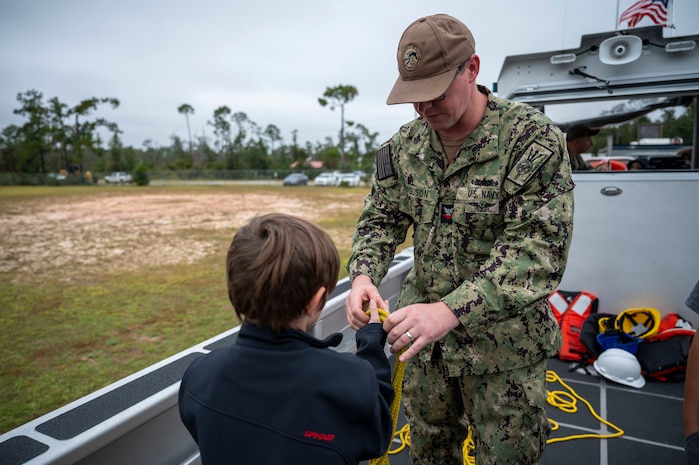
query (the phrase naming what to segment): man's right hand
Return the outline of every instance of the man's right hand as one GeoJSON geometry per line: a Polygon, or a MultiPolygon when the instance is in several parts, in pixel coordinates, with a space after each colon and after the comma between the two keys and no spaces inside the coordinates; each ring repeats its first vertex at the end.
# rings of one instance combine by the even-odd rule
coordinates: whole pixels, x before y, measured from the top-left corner
{"type": "Polygon", "coordinates": [[[361,327],[369,323],[370,317],[366,313],[372,300],[375,301],[377,306],[389,312],[388,303],[382,299],[377,288],[368,276],[361,275],[354,278],[350,292],[345,303],[347,317],[350,327],[356,331],[361,327]]]}

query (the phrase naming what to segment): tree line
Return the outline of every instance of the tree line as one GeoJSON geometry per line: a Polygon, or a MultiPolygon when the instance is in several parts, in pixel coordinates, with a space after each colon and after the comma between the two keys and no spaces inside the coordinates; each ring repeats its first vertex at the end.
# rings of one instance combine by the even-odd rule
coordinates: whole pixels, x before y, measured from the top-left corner
{"type": "MultiPolygon", "coordinates": [[[[676,107],[668,107],[653,113],[653,117],[646,115],[637,118],[624,124],[606,127],[601,129],[600,133],[593,137],[594,144],[593,148],[594,152],[605,147],[607,136],[612,135],[614,145],[628,145],[641,137],[642,132],[641,127],[649,123],[660,125],[661,131],[660,137],[669,139],[678,138],[682,140],[684,144],[693,144],[694,118],[696,111],[697,99],[691,99],[691,103],[686,105],[687,101],[676,107]]],[[[610,114],[621,113],[638,109],[626,102],[619,104],[606,113],[610,114]]],[[[638,102],[642,105],[647,101],[642,100],[638,102]]]]}
{"type": "Polygon", "coordinates": [[[196,110],[191,104],[183,103],[176,110],[186,118],[188,140],[182,140],[179,135],[170,136],[170,145],[159,147],[150,139],[145,140],[140,148],[124,145],[121,138],[122,132],[117,124],[95,115],[99,108],[106,105],[118,108],[120,101],[112,97],[84,99],[73,107],[55,97],[45,100],[42,93],[33,89],[17,95],[18,107],[13,112],[24,117],[24,124],[6,126],[0,134],[0,173],[19,173],[41,175],[60,172],[69,174],[102,173],[114,171],[133,172],[138,167],[153,171],[220,170],[270,170],[311,169],[311,161],[322,161],[324,169],[371,170],[374,154],[378,147],[378,134],[361,124],[345,120],[344,107],[358,95],[357,89],[350,85],[340,85],[328,87],[318,103],[331,109],[339,108],[341,115],[338,142],[329,136],[323,141],[298,143],[296,130],[292,131],[292,140],[288,143],[282,138],[280,129],[272,123],[263,127],[254,122],[243,112],[235,112],[225,105],[216,108],[207,123],[213,130],[213,137],[200,136],[193,139],[188,119],[196,110]]]}
{"type": "MultiPolygon", "coordinates": [[[[69,174],[100,173],[115,171],[134,172],[137,167],[142,171],[205,171],[260,170],[287,171],[291,169],[308,170],[312,161],[322,161],[324,169],[373,170],[374,154],[379,145],[378,134],[361,124],[345,120],[345,108],[359,93],[351,84],[327,87],[318,102],[321,106],[340,110],[340,128],[337,142],[330,135],[323,141],[298,143],[296,130],[292,131],[292,141],[284,142],[279,128],[273,124],[263,127],[250,120],[245,112],[235,112],[225,104],[215,109],[207,125],[213,128],[213,138],[202,136],[192,139],[188,117],[196,112],[192,105],[183,102],[176,110],[186,119],[188,140],[183,140],[177,135],[171,136],[170,145],[160,147],[147,138],[140,148],[124,145],[121,139],[122,132],[117,124],[94,115],[101,106],[119,107],[119,99],[111,97],[91,97],[71,106],[54,97],[46,100],[41,92],[33,89],[17,95],[18,107],[13,112],[24,117],[24,124],[6,126],[0,134],[0,173],[22,173],[32,175],[62,172],[69,174]]],[[[679,112],[672,108],[664,109],[655,120],[663,126],[663,137],[681,137],[686,144],[692,143],[695,100],[687,112],[679,112]]],[[[594,150],[604,147],[607,134],[613,134],[615,144],[624,145],[637,139],[639,125],[652,121],[647,115],[630,122],[603,129],[596,137],[594,150]]]]}

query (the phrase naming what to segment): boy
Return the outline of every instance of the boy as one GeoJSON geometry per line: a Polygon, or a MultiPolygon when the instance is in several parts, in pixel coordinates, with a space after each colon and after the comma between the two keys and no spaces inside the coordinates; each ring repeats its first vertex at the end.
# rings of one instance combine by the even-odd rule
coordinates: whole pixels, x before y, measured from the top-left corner
{"type": "Polygon", "coordinates": [[[340,343],[343,335],[335,334],[321,341],[305,333],[318,319],[328,297],[336,285],[340,263],[338,254],[330,235],[311,222],[285,214],[267,214],[253,219],[235,235],[227,255],[228,295],[242,324],[236,343],[196,359],[186,371],[180,387],[179,407],[182,420],[199,446],[203,465],[230,464],[277,465],[281,463],[304,464],[352,464],[383,455],[393,435],[390,407],[394,394],[391,383],[390,366],[384,352],[385,336],[375,302],[370,303],[371,322],[356,333],[357,355],[339,353],[329,348],[340,343]]]}

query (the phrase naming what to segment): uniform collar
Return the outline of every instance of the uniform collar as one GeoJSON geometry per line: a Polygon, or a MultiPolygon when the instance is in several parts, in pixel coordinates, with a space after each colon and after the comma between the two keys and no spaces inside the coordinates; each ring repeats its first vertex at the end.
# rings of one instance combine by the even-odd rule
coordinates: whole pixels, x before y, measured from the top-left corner
{"type": "MultiPolygon", "coordinates": [[[[500,124],[500,118],[497,99],[487,87],[479,85],[478,89],[487,96],[488,100],[484,114],[479,124],[465,140],[464,144],[479,147],[492,146],[494,150],[475,150],[468,153],[461,153],[449,167],[449,174],[457,171],[463,167],[478,163],[482,163],[498,156],[498,140],[497,129],[500,124]]],[[[416,157],[428,166],[432,166],[438,163],[435,152],[444,149],[436,131],[432,130],[427,121],[420,117],[414,122],[417,126],[406,126],[401,130],[405,131],[403,136],[409,138],[410,143],[405,144],[406,155],[416,157]],[[429,144],[422,143],[425,139],[429,140],[429,144]]],[[[443,153],[444,162],[446,165],[446,154],[443,153]]]]}

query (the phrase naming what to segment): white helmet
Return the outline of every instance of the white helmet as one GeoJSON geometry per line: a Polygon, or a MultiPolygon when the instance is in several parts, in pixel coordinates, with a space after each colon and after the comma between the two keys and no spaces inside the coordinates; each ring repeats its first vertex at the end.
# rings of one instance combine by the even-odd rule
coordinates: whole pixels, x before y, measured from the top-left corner
{"type": "Polygon", "coordinates": [[[645,384],[645,380],[641,373],[641,367],[636,357],[628,351],[617,348],[609,348],[600,354],[598,358],[593,364],[598,373],[606,378],[618,383],[637,388],[642,388],[645,384]]]}

